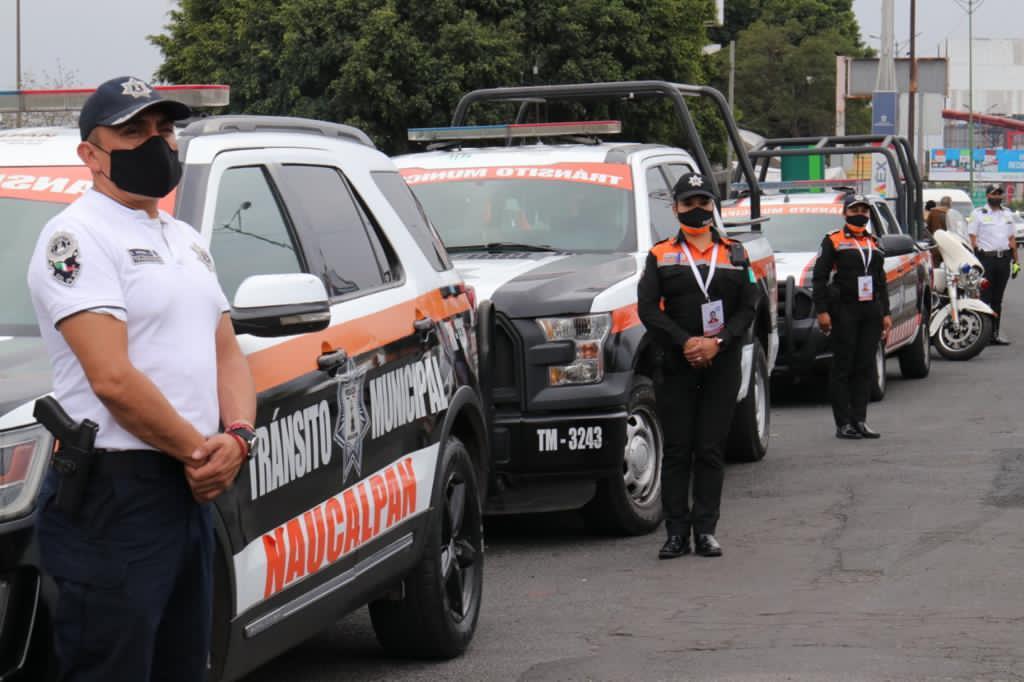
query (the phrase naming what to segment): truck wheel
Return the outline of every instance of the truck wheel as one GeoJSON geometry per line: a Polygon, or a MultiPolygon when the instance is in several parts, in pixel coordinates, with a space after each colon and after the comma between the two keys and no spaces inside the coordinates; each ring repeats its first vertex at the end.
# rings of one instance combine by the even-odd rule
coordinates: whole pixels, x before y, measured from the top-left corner
{"type": "Polygon", "coordinates": [[[768,375],[766,354],[759,343],[755,343],[749,388],[746,397],[736,405],[726,450],[726,460],[734,462],[752,462],[762,460],[767,451],[770,433],[770,379],[768,375]]]}
{"type": "Polygon", "coordinates": [[[885,395],[887,382],[886,369],[886,363],[885,346],[884,341],[879,343],[876,353],[874,367],[874,380],[871,386],[870,400],[874,402],[881,401],[885,395]]]}
{"type": "Polygon", "coordinates": [[[917,334],[912,344],[898,355],[901,374],[904,378],[911,379],[926,378],[930,370],[930,341],[928,337],[927,321],[930,317],[923,313],[921,323],[917,334]]]}
{"type": "Polygon", "coordinates": [[[628,410],[626,442],[624,448],[621,476],[600,481],[595,496],[584,508],[584,513],[591,526],[604,532],[626,535],[639,535],[649,533],[657,527],[662,520],[661,495],[661,473],[663,438],[661,426],[657,416],[653,384],[649,378],[638,375],[634,378],[628,410]]]}
{"type": "Polygon", "coordinates": [[[372,602],[369,609],[373,627],[378,640],[389,653],[407,657],[445,659],[460,655],[468,647],[477,626],[482,595],[484,552],[481,501],[474,468],[468,451],[460,440],[451,436],[443,446],[440,506],[433,512],[427,532],[425,549],[420,561],[406,578],[403,598],[399,600],[380,600],[372,602]]]}

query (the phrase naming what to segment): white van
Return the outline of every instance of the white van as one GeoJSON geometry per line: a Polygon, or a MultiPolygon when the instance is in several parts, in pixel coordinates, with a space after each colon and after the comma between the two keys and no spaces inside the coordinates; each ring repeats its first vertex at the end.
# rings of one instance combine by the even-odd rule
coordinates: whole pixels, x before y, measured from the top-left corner
{"type": "Polygon", "coordinates": [[[923,200],[926,204],[930,199],[938,205],[942,197],[949,196],[952,201],[952,207],[961,213],[966,219],[973,210],[974,206],[969,194],[965,190],[959,189],[935,188],[922,189],[923,200]]]}

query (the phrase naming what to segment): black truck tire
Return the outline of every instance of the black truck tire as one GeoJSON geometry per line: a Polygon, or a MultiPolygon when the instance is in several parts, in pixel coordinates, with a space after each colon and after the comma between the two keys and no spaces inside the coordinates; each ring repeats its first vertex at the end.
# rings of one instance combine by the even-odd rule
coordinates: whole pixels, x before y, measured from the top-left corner
{"type": "Polygon", "coordinates": [[[918,331],[911,345],[901,351],[898,357],[901,374],[905,379],[918,379],[927,377],[930,371],[931,359],[931,345],[928,333],[928,323],[929,317],[926,311],[923,315],[918,331]]]}
{"type": "Polygon", "coordinates": [[[372,624],[378,640],[388,652],[399,656],[429,659],[448,659],[462,654],[470,643],[478,622],[482,596],[484,553],[481,499],[472,460],[463,442],[451,436],[444,444],[440,464],[442,471],[442,497],[427,530],[426,545],[420,561],[406,578],[403,597],[398,600],[383,599],[372,602],[369,608],[372,624]]]}
{"type": "Polygon", "coordinates": [[[622,476],[599,481],[596,494],[583,510],[588,523],[595,530],[621,535],[641,535],[653,531],[662,521],[661,490],[661,471],[663,438],[661,426],[657,416],[654,388],[650,378],[636,374],[631,390],[627,421],[627,435],[623,453],[622,476]]]}
{"type": "Polygon", "coordinates": [[[883,400],[885,395],[887,383],[885,346],[884,341],[881,341],[876,351],[870,395],[870,401],[877,402],[883,400]]]}
{"type": "Polygon", "coordinates": [[[767,452],[770,436],[770,379],[768,371],[766,354],[760,343],[755,342],[751,372],[747,394],[743,400],[737,403],[726,448],[726,460],[733,462],[753,462],[762,460],[767,452]]]}

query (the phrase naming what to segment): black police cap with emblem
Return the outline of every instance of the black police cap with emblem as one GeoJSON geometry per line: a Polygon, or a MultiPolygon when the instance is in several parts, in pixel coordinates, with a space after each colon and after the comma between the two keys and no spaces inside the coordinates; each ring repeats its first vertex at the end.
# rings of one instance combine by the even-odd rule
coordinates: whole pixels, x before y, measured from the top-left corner
{"type": "Polygon", "coordinates": [[[192,115],[191,109],[184,103],[164,98],[147,83],[137,78],[125,76],[112,79],[105,82],[85,101],[79,116],[80,139],[85,140],[97,126],[116,126],[124,123],[145,110],[154,107],[160,107],[166,110],[173,121],[182,120],[192,115]]]}
{"type": "Polygon", "coordinates": [[[701,174],[691,172],[683,175],[676,183],[672,191],[672,196],[675,201],[681,201],[692,196],[706,196],[713,199],[715,196],[715,190],[712,181],[708,178],[701,174]]]}
{"type": "Polygon", "coordinates": [[[1002,186],[994,184],[991,184],[986,187],[985,194],[1004,194],[1005,192],[1002,186]]]}
{"type": "Polygon", "coordinates": [[[853,193],[847,193],[843,199],[843,207],[844,211],[854,205],[863,205],[870,208],[870,201],[863,194],[853,193]]]}

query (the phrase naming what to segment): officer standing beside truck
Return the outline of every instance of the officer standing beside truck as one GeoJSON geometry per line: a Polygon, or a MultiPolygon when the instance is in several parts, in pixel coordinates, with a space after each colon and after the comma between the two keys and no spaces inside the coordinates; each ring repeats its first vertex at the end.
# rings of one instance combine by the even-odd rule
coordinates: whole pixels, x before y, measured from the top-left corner
{"type": "Polygon", "coordinates": [[[648,254],[644,271],[638,285],[638,314],[663,356],[661,376],[655,378],[656,409],[664,432],[662,475],[662,501],[668,538],[659,552],[659,559],[673,558],[690,553],[690,536],[693,532],[696,554],[708,557],[722,556],[722,549],[715,536],[724,478],[724,450],[741,380],[741,349],[744,335],[754,320],[759,294],[746,250],[740,243],[723,237],[714,229],[714,190],[710,179],[695,173],[684,174],[673,188],[674,208],[681,226],[676,237],[658,242],[648,254]],[[693,502],[690,506],[691,482],[693,502]]]}
{"type": "Polygon", "coordinates": [[[974,209],[969,218],[968,229],[969,238],[988,279],[990,286],[982,290],[981,295],[983,301],[989,304],[996,313],[991,341],[992,345],[1009,345],[1009,341],[1000,331],[1002,316],[1002,301],[1009,278],[1019,272],[1019,266],[1014,224],[1010,210],[1002,206],[1004,192],[1002,186],[990,185],[986,188],[987,205],[974,209]]]}
{"type": "Polygon", "coordinates": [[[205,681],[211,632],[213,531],[209,503],[231,485],[254,440],[255,392],[248,365],[237,344],[224,295],[198,231],[158,209],[158,201],[175,189],[181,174],[173,122],[191,115],[186,104],[164,99],[141,79],[122,77],[105,82],[85,102],[78,121],[82,140],[77,153],[91,173],[94,187],[43,227],[29,266],[28,281],[40,329],[53,368],[55,397],[74,421],[98,424],[93,451],[79,454],[73,467],[57,456],[40,494],[38,532],[42,567],[56,582],[55,646],[62,679],[72,682],[123,680],[205,681]]]}
{"type": "Polygon", "coordinates": [[[874,235],[866,230],[870,219],[870,202],[861,194],[848,194],[843,198],[845,226],[826,235],[821,244],[812,277],[812,289],[818,324],[823,334],[830,335],[833,357],[830,378],[830,390],[837,437],[843,439],[879,438],[880,434],[867,426],[866,415],[878,344],[887,336],[892,325],[884,264],[884,255],[874,235]]]}

